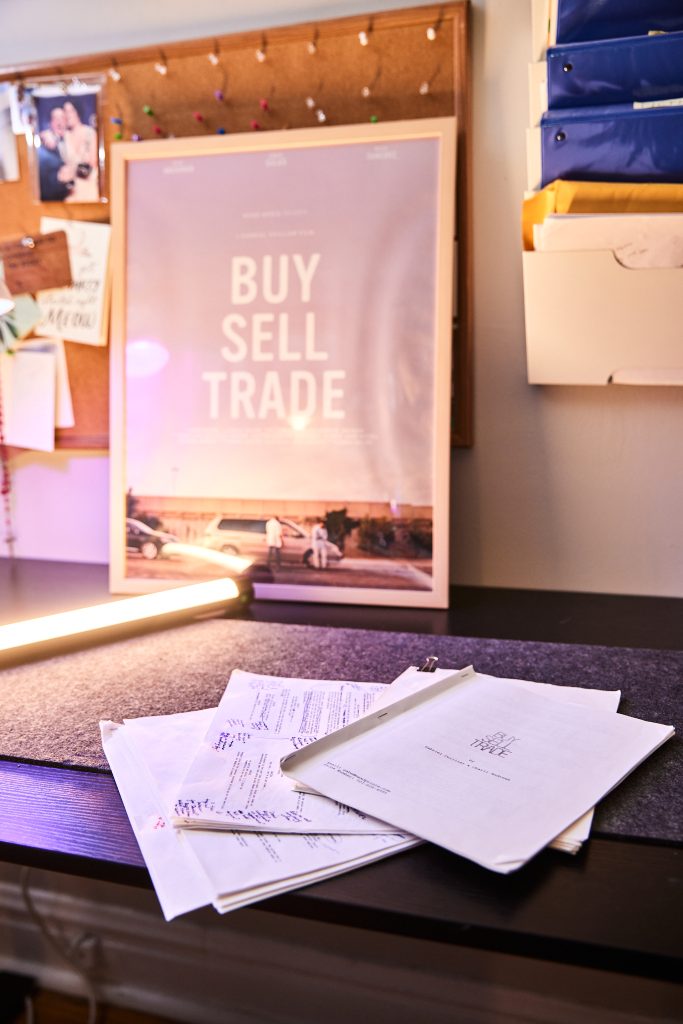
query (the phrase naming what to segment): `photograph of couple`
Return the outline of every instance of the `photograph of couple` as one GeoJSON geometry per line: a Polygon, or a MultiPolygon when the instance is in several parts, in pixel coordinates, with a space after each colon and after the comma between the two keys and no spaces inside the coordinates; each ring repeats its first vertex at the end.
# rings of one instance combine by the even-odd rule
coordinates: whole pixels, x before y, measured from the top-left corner
{"type": "Polygon", "coordinates": [[[34,94],[37,125],[35,140],[37,154],[39,199],[43,202],[90,203],[100,201],[97,122],[97,91],[75,95],[66,94],[43,96],[34,94]]]}

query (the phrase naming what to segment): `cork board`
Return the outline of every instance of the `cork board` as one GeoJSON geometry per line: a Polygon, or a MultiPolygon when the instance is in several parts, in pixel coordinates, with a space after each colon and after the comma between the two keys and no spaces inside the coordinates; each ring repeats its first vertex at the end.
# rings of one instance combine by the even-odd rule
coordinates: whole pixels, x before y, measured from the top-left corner
{"type": "MultiPolygon", "coordinates": [[[[101,108],[106,153],[115,145],[117,132],[126,140],[139,136],[142,143],[156,138],[254,131],[456,115],[458,124],[457,221],[457,321],[454,325],[453,442],[465,446],[472,443],[472,370],[470,180],[469,3],[463,2],[398,10],[130,50],[70,58],[59,63],[2,70],[0,80],[29,80],[37,75],[69,78],[98,71],[107,75],[101,108]]],[[[106,351],[69,343],[67,355],[77,426],[57,432],[58,447],[107,448],[108,439],[108,368],[106,351]]],[[[109,217],[108,204],[75,205],[33,202],[25,142],[19,138],[21,179],[0,187],[0,228],[3,237],[37,231],[41,215],[104,221],[109,217]]],[[[107,167],[102,192],[108,193],[107,167]]]]}

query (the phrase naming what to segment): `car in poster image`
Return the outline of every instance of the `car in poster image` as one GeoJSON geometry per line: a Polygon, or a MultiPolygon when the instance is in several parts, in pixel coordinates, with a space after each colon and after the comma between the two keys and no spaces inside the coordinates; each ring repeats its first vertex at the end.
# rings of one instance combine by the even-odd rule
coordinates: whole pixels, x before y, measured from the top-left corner
{"type": "Polygon", "coordinates": [[[178,538],[168,532],[156,530],[138,520],[126,518],[126,546],[128,552],[138,552],[145,558],[149,560],[159,557],[165,544],[172,542],[176,542],[178,538]]]}
{"type": "MultiPolygon", "coordinates": [[[[268,548],[266,540],[266,517],[253,519],[225,516],[216,516],[205,528],[203,543],[207,547],[224,553],[249,557],[260,560],[267,560],[268,548]]],[[[313,550],[311,538],[304,528],[291,520],[279,517],[282,528],[283,542],[281,557],[283,562],[311,564],[313,550]]],[[[335,543],[326,541],[328,561],[340,561],[343,557],[343,553],[335,543]]]]}

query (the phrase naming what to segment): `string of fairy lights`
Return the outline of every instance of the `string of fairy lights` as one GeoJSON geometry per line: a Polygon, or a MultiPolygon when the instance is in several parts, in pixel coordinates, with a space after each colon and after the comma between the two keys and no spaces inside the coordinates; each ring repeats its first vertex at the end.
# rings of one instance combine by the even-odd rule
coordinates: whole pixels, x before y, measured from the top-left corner
{"type": "MultiPolygon", "coordinates": [[[[116,142],[127,138],[135,142],[150,138],[173,137],[173,133],[164,127],[163,118],[151,103],[145,102],[140,106],[140,111],[148,121],[149,128],[147,132],[133,131],[127,134],[124,118],[119,112],[110,117],[113,138],[116,142]]],[[[211,96],[211,113],[196,108],[188,113],[197,125],[202,125],[219,135],[225,135],[229,129],[223,124],[216,124],[217,118],[216,103],[224,108],[219,113],[223,113],[229,98],[225,87],[213,89],[211,96]]],[[[262,95],[255,106],[254,116],[249,121],[249,128],[254,131],[273,126],[266,117],[271,113],[270,100],[262,95]]],[[[312,114],[313,124],[323,125],[328,122],[328,113],[314,93],[309,93],[304,100],[305,107],[312,114]]],[[[359,93],[363,100],[371,100],[375,94],[380,71],[378,66],[373,77],[361,85],[359,93]]],[[[221,53],[219,44],[216,41],[205,57],[213,68],[225,67],[225,56],[221,53]]],[[[263,35],[253,54],[255,61],[262,65],[270,60],[267,36],[263,35]]],[[[429,96],[439,68],[437,67],[429,78],[423,77],[416,82],[416,92],[423,97],[429,96]]],[[[169,75],[169,62],[161,50],[153,63],[153,69],[162,79],[169,75]]],[[[113,59],[107,74],[112,83],[125,83],[125,70],[113,59]]],[[[358,45],[363,48],[371,47],[373,39],[373,28],[370,22],[367,28],[360,30],[357,35],[358,45]]],[[[442,25],[440,19],[424,28],[424,37],[428,43],[435,43],[442,25]]],[[[304,45],[309,58],[318,55],[320,42],[318,29],[304,45]]],[[[368,120],[373,123],[379,120],[377,113],[368,113],[368,120]]]]}

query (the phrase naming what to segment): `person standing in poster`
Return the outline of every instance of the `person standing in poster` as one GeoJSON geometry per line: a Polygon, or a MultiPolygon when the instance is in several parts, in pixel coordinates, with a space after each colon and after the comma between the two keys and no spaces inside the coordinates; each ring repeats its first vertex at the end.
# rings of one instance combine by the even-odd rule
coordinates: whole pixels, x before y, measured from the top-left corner
{"type": "Polygon", "coordinates": [[[278,569],[281,567],[281,554],[283,543],[283,533],[281,524],[277,517],[273,516],[266,521],[266,539],[268,547],[268,566],[274,561],[278,569]]]}
{"type": "Polygon", "coordinates": [[[328,532],[322,520],[319,520],[313,528],[312,533],[312,540],[314,555],[314,561],[317,568],[322,569],[327,569],[327,550],[328,532]]]}

